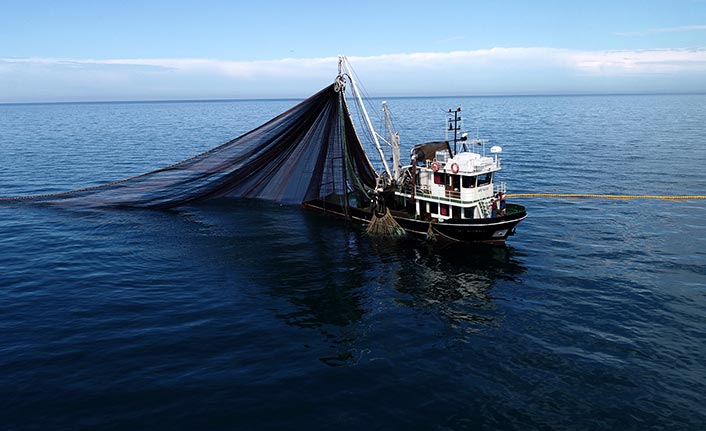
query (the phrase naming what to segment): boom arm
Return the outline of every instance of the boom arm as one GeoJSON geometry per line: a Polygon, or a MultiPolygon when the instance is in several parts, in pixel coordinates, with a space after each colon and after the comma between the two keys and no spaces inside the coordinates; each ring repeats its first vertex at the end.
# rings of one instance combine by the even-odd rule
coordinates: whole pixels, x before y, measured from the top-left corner
{"type": "Polygon", "coordinates": [[[352,85],[352,90],[353,96],[357,99],[366,124],[370,132],[382,162],[384,168],[388,176],[392,179],[392,176],[383,151],[364,104],[361,96],[359,92],[355,81],[353,78],[353,74],[347,59],[345,56],[339,56],[339,71],[341,68],[345,69],[345,72],[352,85]]]}

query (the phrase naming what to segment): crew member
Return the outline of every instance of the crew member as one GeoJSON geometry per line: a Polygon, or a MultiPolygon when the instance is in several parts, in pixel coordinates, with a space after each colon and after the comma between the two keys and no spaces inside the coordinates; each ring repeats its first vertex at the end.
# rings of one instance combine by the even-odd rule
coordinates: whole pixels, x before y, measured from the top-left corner
{"type": "Polygon", "coordinates": [[[499,192],[499,212],[501,216],[504,216],[506,213],[506,202],[504,194],[501,192],[499,192]]]}

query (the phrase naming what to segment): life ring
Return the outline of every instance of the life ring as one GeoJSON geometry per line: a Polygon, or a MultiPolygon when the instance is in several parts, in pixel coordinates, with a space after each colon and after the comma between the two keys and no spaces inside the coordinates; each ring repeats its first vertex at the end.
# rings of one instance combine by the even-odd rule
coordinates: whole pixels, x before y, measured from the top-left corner
{"type": "Polygon", "coordinates": [[[440,168],[441,166],[439,162],[438,161],[434,161],[431,165],[431,169],[435,172],[437,172],[440,168]]]}
{"type": "Polygon", "coordinates": [[[455,174],[459,172],[459,165],[455,162],[451,164],[451,172],[455,174]]]}

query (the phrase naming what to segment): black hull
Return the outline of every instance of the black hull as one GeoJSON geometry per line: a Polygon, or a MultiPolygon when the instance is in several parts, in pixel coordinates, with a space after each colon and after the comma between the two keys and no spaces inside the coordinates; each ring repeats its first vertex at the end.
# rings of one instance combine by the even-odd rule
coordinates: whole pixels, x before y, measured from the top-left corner
{"type": "MultiPolygon", "coordinates": [[[[412,235],[425,237],[429,235],[430,226],[435,237],[454,241],[496,243],[504,243],[509,236],[513,235],[515,226],[528,215],[523,206],[508,204],[507,208],[508,214],[504,216],[486,219],[453,219],[442,222],[432,222],[415,219],[404,212],[391,210],[391,214],[404,230],[412,235]]],[[[339,205],[318,200],[303,203],[304,208],[358,221],[368,224],[374,215],[371,210],[351,207],[345,208],[339,205]]]]}

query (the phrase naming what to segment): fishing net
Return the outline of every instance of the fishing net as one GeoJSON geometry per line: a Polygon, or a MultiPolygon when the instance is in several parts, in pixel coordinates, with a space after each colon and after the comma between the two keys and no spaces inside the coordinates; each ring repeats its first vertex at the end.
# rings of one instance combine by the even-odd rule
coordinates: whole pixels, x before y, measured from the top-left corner
{"type": "Polygon", "coordinates": [[[373,236],[389,238],[400,238],[406,236],[406,232],[393,217],[388,208],[386,208],[383,215],[378,215],[376,211],[373,211],[372,217],[366,229],[366,233],[373,236]]]}
{"type": "Polygon", "coordinates": [[[2,198],[3,201],[26,201],[98,206],[115,206],[157,208],[169,208],[216,198],[255,198],[285,203],[301,203],[317,199],[348,205],[351,194],[364,201],[375,186],[376,173],[367,156],[356,133],[348,111],[342,86],[334,83],[297,105],[254,130],[210,150],[178,163],[144,174],[98,186],[54,194],[2,198]]]}

